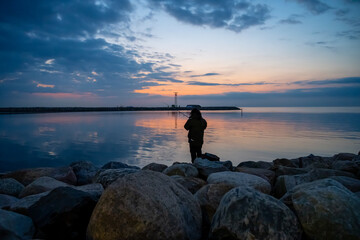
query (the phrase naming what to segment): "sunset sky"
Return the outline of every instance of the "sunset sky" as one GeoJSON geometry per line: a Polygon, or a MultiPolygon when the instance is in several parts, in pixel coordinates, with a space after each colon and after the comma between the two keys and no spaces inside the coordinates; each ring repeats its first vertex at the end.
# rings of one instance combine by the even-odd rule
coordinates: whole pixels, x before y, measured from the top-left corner
{"type": "Polygon", "coordinates": [[[10,0],[0,2],[0,107],[39,106],[165,106],[173,104],[174,91],[179,93],[178,103],[183,106],[188,104],[250,106],[360,106],[360,0],[258,0],[254,1],[234,0],[74,0],[10,0]]]}

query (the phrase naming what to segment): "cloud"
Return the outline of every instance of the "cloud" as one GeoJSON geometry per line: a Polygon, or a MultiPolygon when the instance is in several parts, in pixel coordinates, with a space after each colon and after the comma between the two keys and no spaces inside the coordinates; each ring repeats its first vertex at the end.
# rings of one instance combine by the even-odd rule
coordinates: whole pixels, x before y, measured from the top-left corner
{"type": "Polygon", "coordinates": [[[160,8],[167,12],[170,15],[174,17],[179,21],[190,24],[200,26],[207,26],[213,28],[224,28],[238,33],[248,28],[259,25],[263,25],[266,20],[270,18],[270,11],[267,5],[261,4],[253,4],[253,3],[241,0],[224,0],[220,1],[208,0],[195,1],[189,0],[148,0],[154,10],[160,8]]]}
{"type": "Polygon", "coordinates": [[[45,64],[50,65],[52,65],[54,63],[55,59],[49,59],[45,61],[45,64]]]}
{"type": "Polygon", "coordinates": [[[360,38],[360,30],[350,30],[346,31],[342,31],[337,33],[336,36],[337,37],[346,38],[350,40],[356,40],[360,38]]]}
{"type": "Polygon", "coordinates": [[[291,1],[295,1],[302,5],[310,11],[311,13],[316,14],[321,14],[331,9],[331,7],[325,3],[321,1],[317,0],[293,0],[291,1]]]}
{"type": "Polygon", "coordinates": [[[189,76],[193,78],[194,77],[198,77],[213,76],[221,75],[218,73],[207,73],[205,74],[197,75],[193,75],[189,76]]]}
{"type": "Polygon", "coordinates": [[[292,14],[294,15],[290,15],[288,18],[280,20],[279,23],[284,24],[293,24],[291,25],[298,24],[302,24],[302,20],[301,22],[298,18],[302,17],[300,16],[302,15],[292,14]]]}
{"type": "Polygon", "coordinates": [[[345,77],[347,78],[330,79],[326,80],[308,81],[300,81],[292,82],[292,84],[309,85],[329,85],[333,84],[352,85],[360,85],[360,77],[345,77]]]}
{"type": "Polygon", "coordinates": [[[261,82],[251,83],[239,83],[233,84],[217,83],[207,82],[193,81],[189,81],[188,80],[187,85],[205,86],[243,86],[260,85],[265,85],[274,84],[272,83],[261,82]]]}

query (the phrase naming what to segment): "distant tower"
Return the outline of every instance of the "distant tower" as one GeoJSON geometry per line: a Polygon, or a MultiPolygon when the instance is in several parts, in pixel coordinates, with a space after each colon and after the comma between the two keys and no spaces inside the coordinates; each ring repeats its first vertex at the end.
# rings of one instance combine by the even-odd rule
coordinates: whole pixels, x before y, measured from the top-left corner
{"type": "Polygon", "coordinates": [[[178,92],[174,92],[175,96],[175,107],[178,107],[177,102],[177,96],[178,92]]]}

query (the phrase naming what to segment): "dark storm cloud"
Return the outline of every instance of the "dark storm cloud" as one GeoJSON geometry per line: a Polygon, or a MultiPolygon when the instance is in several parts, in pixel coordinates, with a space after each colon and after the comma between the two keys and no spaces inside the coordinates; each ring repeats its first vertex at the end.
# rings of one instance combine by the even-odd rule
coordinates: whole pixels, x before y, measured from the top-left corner
{"type": "Polygon", "coordinates": [[[272,83],[259,82],[255,83],[240,83],[234,84],[216,83],[204,82],[194,81],[191,81],[187,82],[187,85],[207,86],[243,86],[260,85],[265,85],[274,84],[272,83]]]}
{"type": "Polygon", "coordinates": [[[294,15],[290,15],[288,18],[280,20],[279,23],[284,24],[303,24],[301,23],[303,22],[298,19],[302,16],[301,15],[293,14],[294,15]]]}
{"type": "Polygon", "coordinates": [[[189,76],[193,78],[196,77],[200,77],[213,76],[221,75],[218,73],[205,73],[207,74],[195,75],[194,75],[189,76]]]}
{"type": "Polygon", "coordinates": [[[295,1],[302,5],[310,11],[311,13],[316,14],[320,14],[325,12],[331,9],[331,7],[325,3],[321,1],[317,0],[293,0],[291,1],[295,1]]]}
{"type": "Polygon", "coordinates": [[[197,1],[187,0],[147,0],[152,4],[154,9],[159,8],[159,7],[178,20],[190,24],[200,26],[206,26],[214,28],[225,28],[235,32],[239,32],[250,27],[264,24],[266,20],[270,18],[270,11],[267,5],[261,4],[256,4],[241,0],[224,0],[220,1],[214,0],[201,0],[197,1]]]}

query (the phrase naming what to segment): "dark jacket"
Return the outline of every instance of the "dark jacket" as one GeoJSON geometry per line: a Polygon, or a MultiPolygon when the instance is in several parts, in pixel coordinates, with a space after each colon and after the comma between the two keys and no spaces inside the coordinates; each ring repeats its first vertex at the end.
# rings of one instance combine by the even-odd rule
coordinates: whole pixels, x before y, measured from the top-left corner
{"type": "Polygon", "coordinates": [[[188,140],[190,144],[200,146],[203,144],[204,130],[206,129],[207,125],[207,124],[206,120],[202,118],[200,119],[193,118],[189,118],[186,123],[185,122],[184,128],[189,131],[188,134],[188,140]]]}

